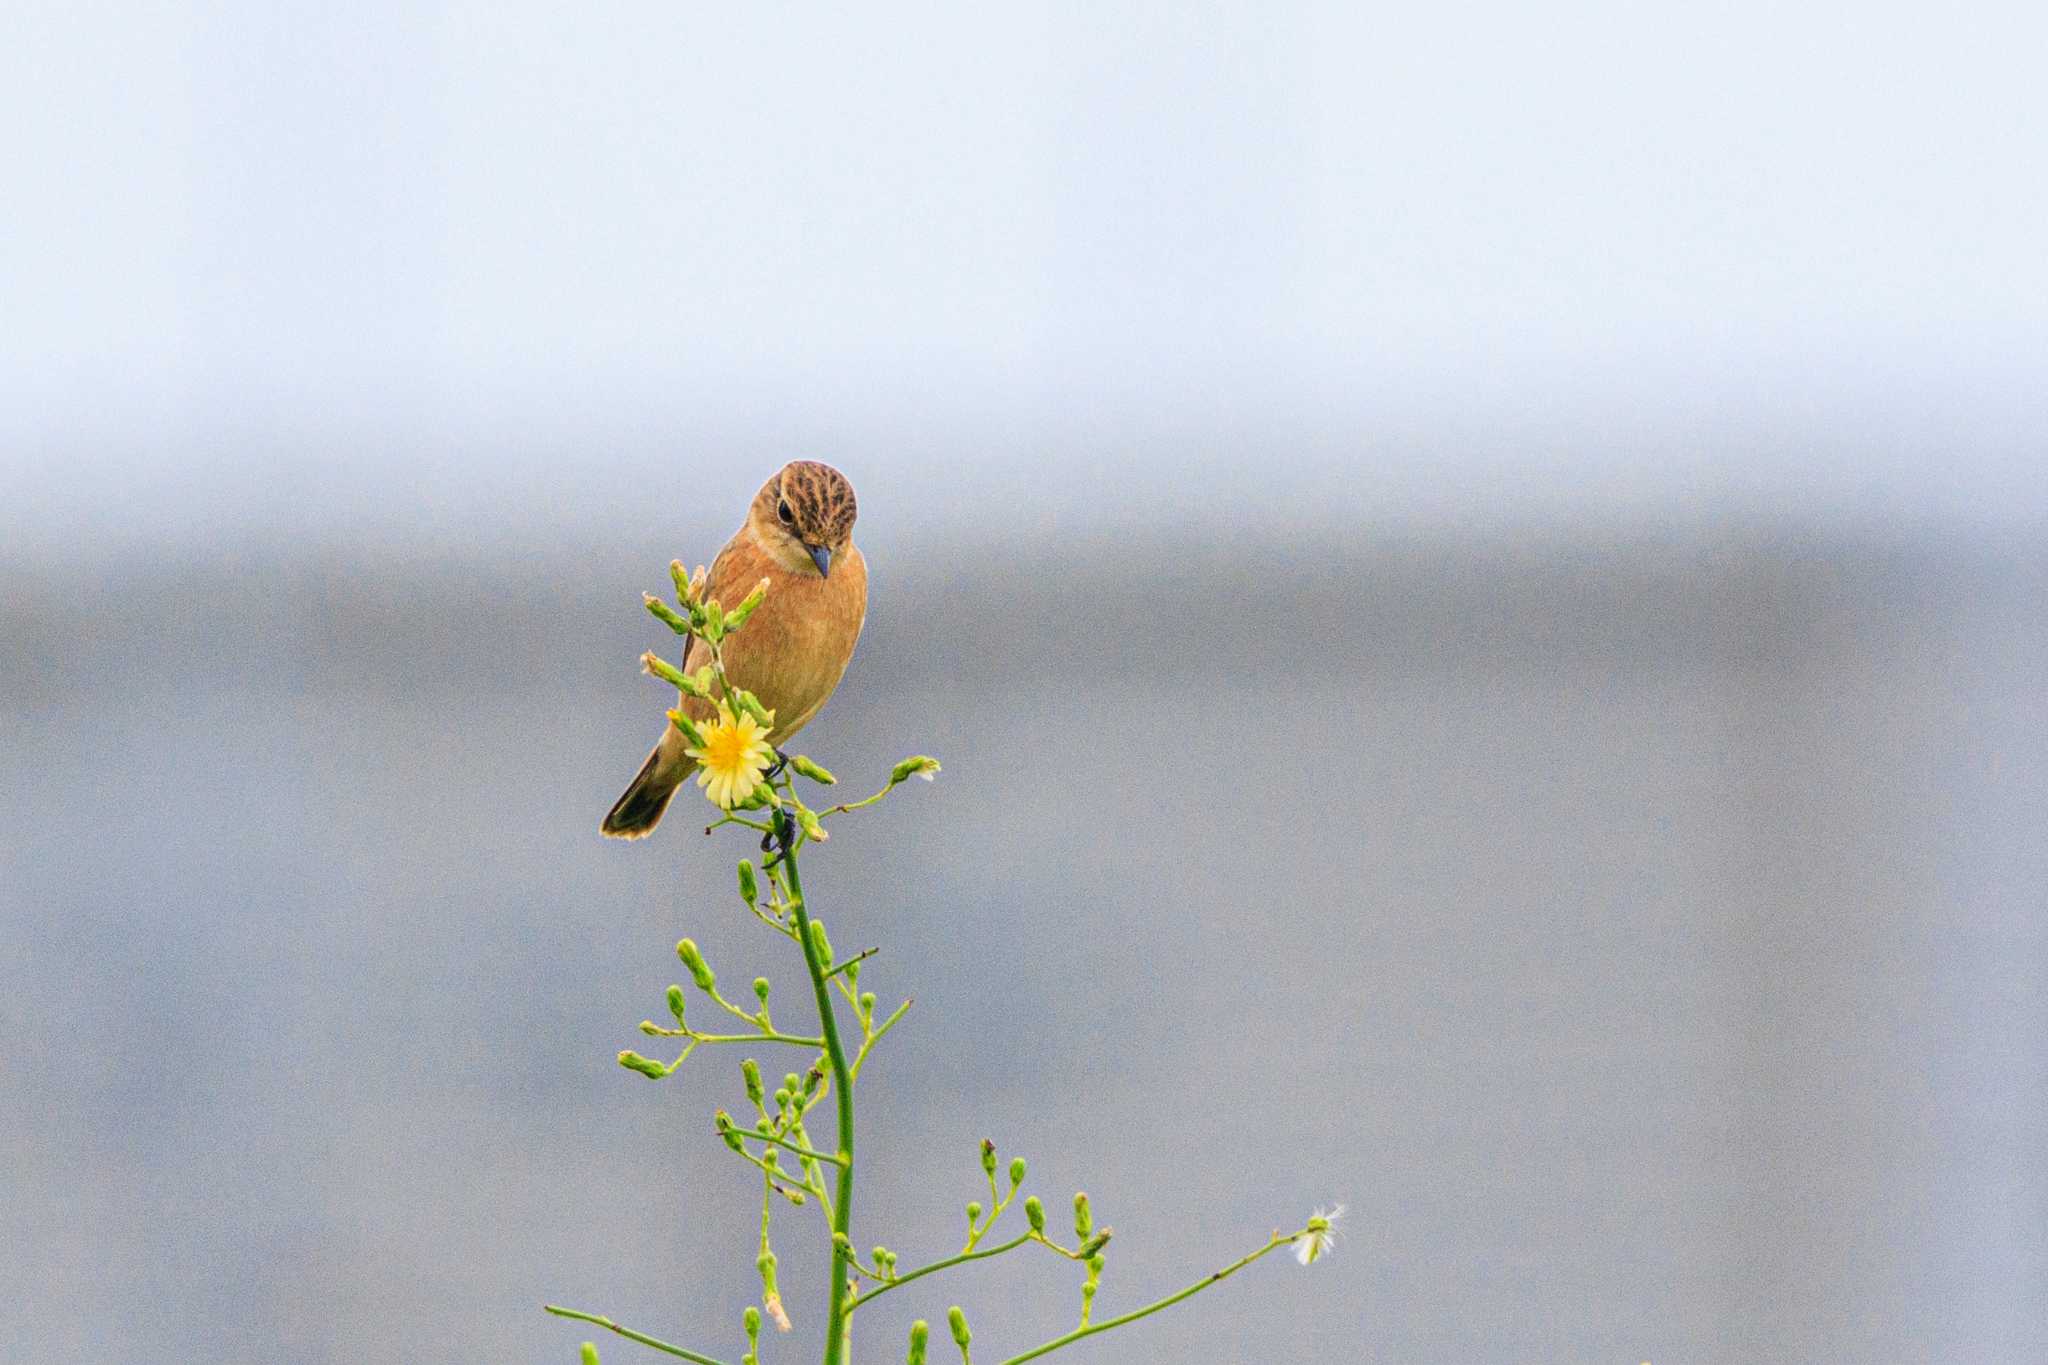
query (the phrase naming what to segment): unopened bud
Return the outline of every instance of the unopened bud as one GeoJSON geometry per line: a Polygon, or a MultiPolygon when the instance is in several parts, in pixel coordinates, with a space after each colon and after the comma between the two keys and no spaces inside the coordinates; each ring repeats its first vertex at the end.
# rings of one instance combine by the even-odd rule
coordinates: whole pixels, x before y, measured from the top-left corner
{"type": "Polygon", "coordinates": [[[666,999],[668,1007],[679,1027],[684,1026],[686,1000],[682,988],[678,985],[672,984],[667,988],[666,999]]]}
{"type": "Polygon", "coordinates": [[[774,713],[766,708],[753,693],[745,689],[735,687],[731,689],[731,702],[762,726],[772,728],[774,713]]]}
{"type": "Polygon", "coordinates": [[[1077,1237],[1085,1240],[1092,1233],[1092,1215],[1089,1204],[1088,1198],[1084,1192],[1079,1192],[1074,1197],[1073,1203],[1075,1232],[1077,1237]]]}
{"type": "Polygon", "coordinates": [[[760,1070],[757,1062],[750,1058],[742,1061],[743,1080],[749,1101],[757,1105],[761,1103],[764,1091],[760,1070]]]}
{"type": "Polygon", "coordinates": [[[1029,1227],[1034,1232],[1043,1234],[1045,1219],[1043,1204],[1037,1196],[1029,1196],[1025,1202],[1024,1209],[1029,1227]]]}
{"type": "Polygon", "coordinates": [[[929,1330],[928,1322],[916,1319],[911,1326],[909,1338],[909,1352],[906,1365],[926,1365],[927,1357],[929,1330]]]}
{"type": "Polygon", "coordinates": [[[688,596],[690,600],[694,602],[702,598],[708,576],[705,566],[700,565],[695,568],[689,583],[688,596]]]}
{"type": "Polygon", "coordinates": [[[964,1350],[970,1345],[971,1333],[963,1310],[957,1305],[949,1308],[948,1316],[951,1332],[957,1346],[964,1350]]]}
{"type": "Polygon", "coordinates": [[[940,763],[935,759],[928,756],[919,755],[901,760],[891,771],[891,786],[896,785],[914,776],[921,777],[928,781],[935,780],[935,776],[941,769],[940,763]]]}
{"type": "Polygon", "coordinates": [[[877,997],[874,992],[864,992],[858,996],[858,1011],[863,1019],[871,1019],[876,1007],[877,997]]]}
{"type": "Polygon", "coordinates": [[[1076,1250],[1079,1256],[1093,1260],[1100,1259],[1097,1254],[1110,1242],[1114,1230],[1106,1227],[1102,1231],[1086,1241],[1076,1250]]]}
{"type": "Polygon", "coordinates": [[[992,1176],[995,1172],[997,1160],[996,1153],[996,1147],[992,1140],[985,1138],[981,1146],[981,1163],[984,1173],[992,1176]]]}
{"type": "Polygon", "coordinates": [[[770,983],[767,977],[757,977],[753,983],[753,989],[757,999],[765,1009],[770,993],[770,983]]]}
{"type": "Polygon", "coordinates": [[[708,994],[714,991],[716,982],[715,974],[710,968],[692,939],[684,938],[677,943],[677,955],[690,972],[697,987],[708,994]]]}
{"type": "Polygon", "coordinates": [[[689,622],[681,616],[664,601],[652,594],[643,594],[644,603],[648,611],[679,635],[689,634],[690,627],[689,622]]]}
{"type": "Polygon", "coordinates": [[[978,1221],[983,1211],[983,1205],[978,1201],[970,1201],[966,1206],[966,1213],[970,1227],[978,1221]]]}
{"type": "Polygon", "coordinates": [[[765,576],[748,595],[728,616],[725,625],[728,633],[739,630],[744,624],[746,620],[762,602],[767,594],[771,582],[765,576]]]}
{"type": "Polygon", "coordinates": [[[800,774],[823,785],[836,785],[836,777],[829,771],[806,756],[800,754],[792,757],[790,761],[791,767],[800,774]]]}
{"type": "Polygon", "coordinates": [[[831,947],[823,921],[814,919],[810,923],[810,930],[813,949],[821,963],[829,963],[834,960],[831,947]]]}
{"type": "Polygon", "coordinates": [[[696,687],[693,680],[678,668],[649,651],[643,654],[641,661],[643,671],[670,684],[687,693],[696,687]]]}
{"type": "Polygon", "coordinates": [[[1023,1182],[1027,1169],[1025,1160],[1021,1157],[1012,1159],[1008,1170],[1010,1184],[1013,1190],[1023,1182]]]}
{"type": "Polygon", "coordinates": [[[734,1125],[730,1115],[721,1109],[714,1112],[714,1127],[729,1149],[737,1153],[743,1152],[744,1148],[739,1134],[734,1125]]]}
{"type": "Polygon", "coordinates": [[[669,1074],[668,1068],[663,1064],[631,1050],[619,1052],[617,1059],[620,1065],[651,1079],[663,1079],[669,1074]]]}
{"type": "Polygon", "coordinates": [[[580,1348],[580,1365],[601,1365],[599,1354],[593,1343],[589,1342],[583,1342],[580,1348]]]}
{"type": "Polygon", "coordinates": [[[759,1310],[750,1304],[743,1310],[743,1326],[750,1342],[757,1345],[761,1322],[761,1315],[759,1310]]]}
{"type": "Polygon", "coordinates": [[[741,860],[738,865],[738,886],[743,899],[750,906],[756,903],[758,896],[758,885],[755,868],[750,860],[741,860]]]}
{"type": "Polygon", "coordinates": [[[701,748],[706,744],[702,732],[688,714],[679,708],[670,710],[666,713],[669,720],[685,737],[693,748],[701,748]]]}
{"type": "Polygon", "coordinates": [[[807,837],[816,842],[824,842],[829,839],[829,835],[819,818],[814,812],[799,804],[795,810],[797,820],[807,837]]]}

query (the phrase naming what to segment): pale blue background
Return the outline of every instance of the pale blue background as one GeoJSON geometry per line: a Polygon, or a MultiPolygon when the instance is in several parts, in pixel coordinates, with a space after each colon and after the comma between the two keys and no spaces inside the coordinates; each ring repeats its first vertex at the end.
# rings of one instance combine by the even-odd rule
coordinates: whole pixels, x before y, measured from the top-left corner
{"type": "MultiPolygon", "coordinates": [[[[0,24],[0,1354],[8,1360],[568,1361],[582,1333],[539,1315],[544,1298],[589,1305],[736,1360],[755,1189],[702,1123],[740,1095],[732,1057],[653,1087],[610,1063],[679,972],[668,947],[690,931],[735,981],[774,961],[728,898],[731,857],[677,822],[649,845],[604,845],[593,830],[660,723],[637,593],[718,547],[759,479],[796,454],[835,461],[859,486],[875,609],[853,672],[803,746],[853,778],[925,749],[948,769],[821,849],[813,889],[840,942],[881,945],[870,982],[920,1001],[871,1074],[859,1235],[921,1260],[955,1243],[981,1136],[1028,1155],[1051,1205],[1084,1185],[1119,1233],[1101,1303],[1119,1312],[1340,1198],[1348,1238],[1325,1266],[1268,1263],[1183,1310],[1065,1357],[1081,1362],[2034,1360],[2048,1356],[2048,699],[2048,254],[2041,20],[2023,7],[1779,6],[543,6],[16,5],[0,24]]],[[[1074,1298],[1062,1266],[1018,1260],[878,1304],[858,1358],[897,1360],[907,1318],[966,1302],[991,1361],[1063,1328],[1074,1298]]],[[[791,1229],[782,1244],[793,1312],[815,1329],[822,1264],[791,1229]]]]}

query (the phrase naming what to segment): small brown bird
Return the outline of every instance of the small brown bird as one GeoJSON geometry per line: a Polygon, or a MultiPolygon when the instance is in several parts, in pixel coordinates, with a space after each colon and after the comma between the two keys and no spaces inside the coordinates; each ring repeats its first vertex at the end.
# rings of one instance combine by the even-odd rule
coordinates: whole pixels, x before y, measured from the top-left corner
{"type": "MultiPolygon", "coordinates": [[[[709,566],[704,593],[731,609],[765,577],[769,593],[742,630],[724,643],[723,658],[731,683],[754,693],[776,718],[770,741],[780,747],[825,705],[847,667],[865,619],[867,576],[863,555],[850,539],[857,513],[854,492],[842,473],[822,463],[796,460],[766,482],[752,502],[746,521],[709,566]]],[[[614,838],[641,839],[655,828],[675,792],[695,768],[684,733],[669,724],[639,773],[603,821],[601,833],[614,838]]],[[[710,661],[707,646],[693,638],[682,669],[690,673],[710,661]]],[[[682,702],[694,720],[710,720],[715,710],[709,702],[686,698],[682,702]]]]}

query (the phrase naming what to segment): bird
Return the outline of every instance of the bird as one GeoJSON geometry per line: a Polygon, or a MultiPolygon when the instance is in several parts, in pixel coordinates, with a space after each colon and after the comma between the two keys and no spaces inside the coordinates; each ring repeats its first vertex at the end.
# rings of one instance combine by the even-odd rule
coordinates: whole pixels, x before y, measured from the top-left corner
{"type": "MultiPolygon", "coordinates": [[[[797,460],[786,465],[759,488],[744,521],[710,565],[702,592],[730,610],[765,578],[769,590],[742,630],[726,639],[721,649],[729,682],[753,693],[775,718],[768,738],[778,749],[818,714],[835,690],[851,660],[866,614],[867,570],[863,555],[851,540],[858,507],[852,485],[838,470],[817,461],[797,460]]],[[[673,795],[697,765],[685,751],[691,742],[672,724],[667,726],[637,775],[602,821],[601,832],[612,839],[641,839],[655,830],[673,795]]],[[[690,673],[710,661],[708,646],[692,637],[682,668],[690,673]]],[[[711,702],[685,697],[681,702],[693,720],[708,721],[716,714],[711,702]]]]}

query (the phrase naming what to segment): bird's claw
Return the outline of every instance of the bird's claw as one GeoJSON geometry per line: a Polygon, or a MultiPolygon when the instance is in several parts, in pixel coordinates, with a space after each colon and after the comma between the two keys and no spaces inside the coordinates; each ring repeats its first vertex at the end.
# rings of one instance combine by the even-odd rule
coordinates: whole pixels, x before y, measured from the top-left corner
{"type": "Polygon", "coordinates": [[[762,836],[760,848],[763,853],[771,855],[764,860],[764,870],[773,866],[779,861],[789,856],[797,837],[797,824],[793,815],[785,808],[778,805],[772,808],[769,813],[770,831],[762,836]]]}

